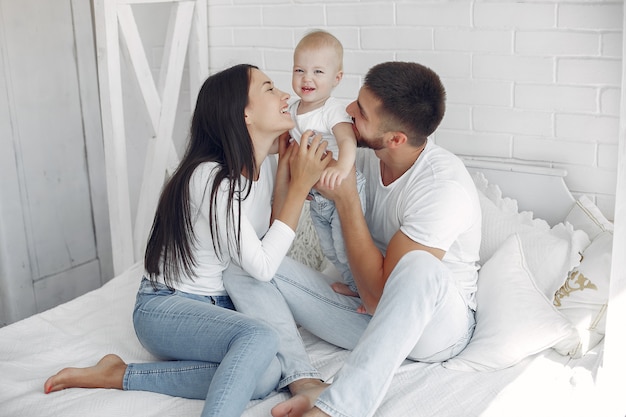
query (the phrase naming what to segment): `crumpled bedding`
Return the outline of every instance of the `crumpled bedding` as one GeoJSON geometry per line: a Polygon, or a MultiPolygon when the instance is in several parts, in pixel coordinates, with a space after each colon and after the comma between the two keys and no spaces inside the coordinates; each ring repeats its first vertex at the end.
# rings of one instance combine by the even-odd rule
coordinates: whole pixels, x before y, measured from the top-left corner
{"type": "MultiPolygon", "coordinates": [[[[134,333],[131,316],[135,295],[142,273],[141,264],[136,264],[98,289],[52,309],[0,329],[0,417],[95,416],[137,417],[192,416],[201,414],[202,402],[146,392],[130,392],[102,389],[70,389],[45,395],[43,391],[43,384],[47,377],[68,366],[90,366],[106,353],[116,353],[129,362],[151,361],[153,357],[142,348],[134,333]]],[[[455,417],[578,416],[602,415],[602,402],[593,384],[602,359],[602,343],[580,359],[574,360],[560,355],[551,349],[531,357],[516,366],[496,372],[465,372],[449,370],[438,364],[405,362],[394,379],[387,396],[375,416],[455,417]]],[[[331,379],[349,353],[329,344],[302,330],[302,335],[312,360],[325,378],[331,379]]],[[[244,417],[268,416],[272,405],[289,397],[286,392],[272,393],[266,400],[252,401],[244,417]]]]}

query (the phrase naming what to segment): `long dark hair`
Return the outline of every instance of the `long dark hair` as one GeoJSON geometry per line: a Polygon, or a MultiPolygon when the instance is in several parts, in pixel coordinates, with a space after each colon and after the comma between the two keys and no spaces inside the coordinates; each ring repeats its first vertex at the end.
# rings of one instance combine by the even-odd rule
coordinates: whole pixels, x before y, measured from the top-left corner
{"type": "Polygon", "coordinates": [[[192,250],[196,242],[193,226],[194,213],[190,212],[189,183],[195,169],[204,162],[216,162],[218,167],[212,184],[206,184],[205,194],[210,186],[209,218],[213,244],[217,256],[222,255],[218,233],[218,213],[216,207],[217,192],[223,181],[227,179],[229,186],[226,219],[219,219],[235,225],[234,236],[230,236],[231,228],[227,227],[227,240],[235,239],[237,252],[240,253],[240,230],[241,215],[238,209],[235,223],[233,200],[242,201],[250,193],[250,181],[242,181],[242,172],[255,173],[256,169],[252,140],[246,126],[244,114],[248,101],[248,93],[252,68],[258,68],[247,64],[240,64],[210,76],[201,87],[192,119],[189,141],[184,155],[176,170],[162,190],[145,252],[144,266],[154,284],[157,275],[162,274],[165,284],[171,288],[174,282],[180,282],[181,271],[193,278],[197,263],[192,250]]]}

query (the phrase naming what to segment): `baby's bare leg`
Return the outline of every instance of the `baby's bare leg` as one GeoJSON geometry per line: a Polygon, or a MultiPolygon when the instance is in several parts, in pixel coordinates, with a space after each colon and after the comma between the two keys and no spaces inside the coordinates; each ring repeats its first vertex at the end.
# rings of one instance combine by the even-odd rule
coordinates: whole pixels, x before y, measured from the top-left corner
{"type": "Polygon", "coordinates": [[[127,367],[126,363],[118,356],[113,354],[105,355],[95,366],[83,368],[65,368],[47,380],[44,385],[44,392],[47,394],[51,392],[58,391],[68,388],[106,388],[123,389],[123,377],[127,367]]]}

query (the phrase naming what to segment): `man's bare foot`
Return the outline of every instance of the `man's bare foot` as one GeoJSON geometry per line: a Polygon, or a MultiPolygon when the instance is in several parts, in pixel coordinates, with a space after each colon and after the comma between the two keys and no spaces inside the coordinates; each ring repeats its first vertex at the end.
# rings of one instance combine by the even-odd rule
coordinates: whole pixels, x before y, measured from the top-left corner
{"type": "Polygon", "coordinates": [[[333,282],[335,283],[331,284],[331,288],[337,293],[348,296],[354,297],[358,297],[359,295],[358,293],[351,290],[346,284],[339,282],[333,282]]]}
{"type": "MultiPolygon", "coordinates": [[[[303,379],[292,382],[289,387],[293,397],[285,401],[278,404],[272,408],[271,413],[273,417],[299,417],[304,416],[306,412],[316,410],[322,412],[318,409],[314,409],[315,402],[323,390],[330,386],[317,379],[303,379]]],[[[322,416],[326,414],[318,414],[322,416]]]]}
{"type": "Polygon", "coordinates": [[[123,389],[123,378],[127,365],[118,355],[110,354],[105,356],[95,365],[91,367],[81,368],[65,368],[47,380],[44,385],[44,392],[47,394],[51,392],[58,391],[68,388],[108,388],[123,389]]]}

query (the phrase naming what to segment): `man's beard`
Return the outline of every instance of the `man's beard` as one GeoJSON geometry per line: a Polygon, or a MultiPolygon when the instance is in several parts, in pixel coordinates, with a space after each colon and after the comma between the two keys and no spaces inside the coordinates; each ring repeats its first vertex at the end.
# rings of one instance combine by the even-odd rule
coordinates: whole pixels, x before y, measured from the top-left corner
{"type": "Polygon", "coordinates": [[[382,137],[378,137],[374,139],[369,140],[362,137],[357,138],[357,147],[366,148],[368,148],[377,151],[375,150],[380,150],[384,148],[384,144],[383,139],[382,137]]]}

